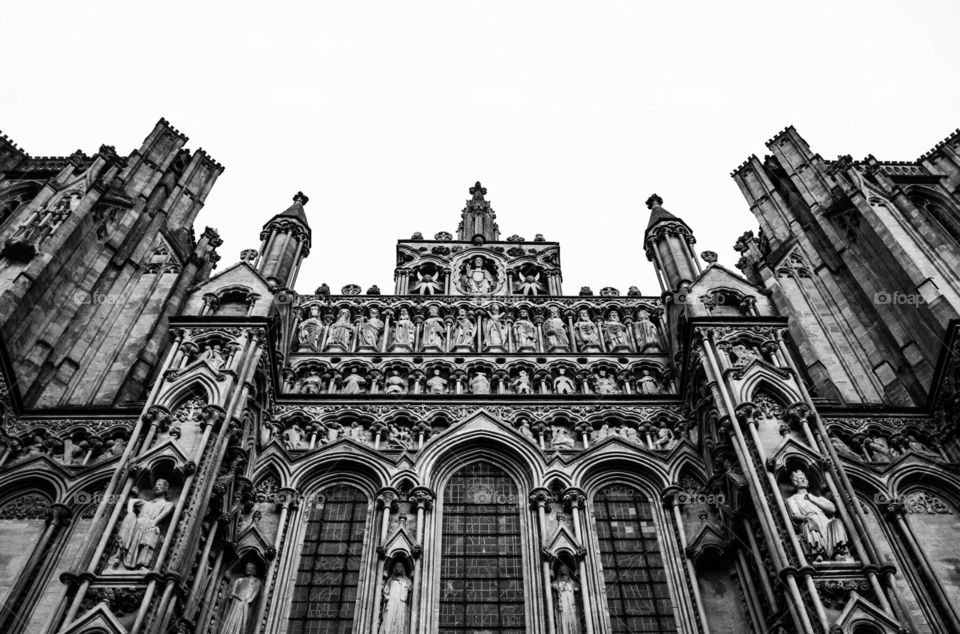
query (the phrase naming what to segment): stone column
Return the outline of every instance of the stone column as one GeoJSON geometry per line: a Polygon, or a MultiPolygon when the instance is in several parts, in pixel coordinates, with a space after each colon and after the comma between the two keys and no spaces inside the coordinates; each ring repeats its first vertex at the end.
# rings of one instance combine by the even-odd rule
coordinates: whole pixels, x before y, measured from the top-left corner
{"type": "MultiPolygon", "coordinates": [[[[530,494],[531,507],[537,512],[541,550],[545,547],[547,539],[546,513],[549,509],[549,503],[552,499],[550,492],[545,488],[536,488],[530,494]]],[[[542,567],[545,596],[545,602],[547,613],[548,634],[555,634],[556,629],[551,580],[550,562],[543,556],[542,567]]]]}

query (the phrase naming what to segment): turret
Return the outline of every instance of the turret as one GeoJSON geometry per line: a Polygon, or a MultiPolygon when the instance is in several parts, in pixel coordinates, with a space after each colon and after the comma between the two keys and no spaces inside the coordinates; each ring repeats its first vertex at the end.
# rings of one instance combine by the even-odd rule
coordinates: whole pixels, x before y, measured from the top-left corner
{"type": "Polygon", "coordinates": [[[701,266],[694,253],[692,244],[696,241],[688,225],[662,207],[663,199],[656,194],[652,194],[645,203],[650,210],[650,218],[644,236],[644,242],[647,259],[653,262],[663,291],[675,291],[692,282],[701,273],[701,266]]]}
{"type": "Polygon", "coordinates": [[[496,214],[492,209],[489,202],[484,199],[487,189],[478,181],[468,190],[472,197],[462,211],[462,218],[458,228],[458,240],[465,241],[472,241],[479,236],[484,242],[499,241],[499,228],[496,222],[496,214]]]}
{"type": "Polygon", "coordinates": [[[265,224],[260,236],[262,242],[256,268],[266,280],[284,288],[293,288],[302,260],[308,255],[311,244],[311,232],[303,206],[308,202],[308,197],[299,191],[293,198],[293,204],[284,211],[278,214],[265,224]]]}

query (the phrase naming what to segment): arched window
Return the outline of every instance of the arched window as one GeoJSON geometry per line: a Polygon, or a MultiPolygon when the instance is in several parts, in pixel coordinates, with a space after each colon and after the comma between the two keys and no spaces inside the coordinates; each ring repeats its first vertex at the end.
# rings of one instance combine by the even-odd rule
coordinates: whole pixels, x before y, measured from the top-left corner
{"type": "Polygon", "coordinates": [[[362,559],[363,541],[368,513],[368,499],[359,489],[347,485],[336,485],[323,490],[318,502],[308,513],[306,529],[291,606],[288,633],[293,634],[328,634],[352,632],[362,559]]]}
{"type": "Polygon", "coordinates": [[[439,624],[440,633],[458,634],[463,632],[518,633],[525,631],[520,511],[517,486],[504,471],[488,463],[477,462],[463,468],[455,474],[446,487],[443,499],[442,548],[439,624]]]}
{"type": "Polygon", "coordinates": [[[642,492],[631,486],[615,484],[604,488],[597,493],[593,501],[594,516],[611,624],[611,632],[618,633],[655,632],[673,632],[677,630],[651,503],[642,492]]]}

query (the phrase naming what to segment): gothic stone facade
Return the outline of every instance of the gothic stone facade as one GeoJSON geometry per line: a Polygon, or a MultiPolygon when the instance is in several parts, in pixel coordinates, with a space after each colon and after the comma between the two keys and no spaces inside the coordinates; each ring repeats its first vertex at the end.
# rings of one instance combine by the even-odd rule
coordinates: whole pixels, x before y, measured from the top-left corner
{"type": "Polygon", "coordinates": [[[123,157],[106,145],[93,156],[35,157],[0,139],[0,631],[11,633],[510,633],[593,634],[620,632],[960,632],[960,441],[960,340],[960,130],[914,162],[824,160],[790,127],[770,140],[766,158],[751,157],[732,174],[761,227],[740,237],[738,272],[721,266],[712,252],[697,257],[692,229],[652,195],[643,246],[661,285],[656,295],[607,288],[564,293],[558,243],[502,236],[482,184],[472,187],[457,232],[398,241],[394,295],[354,285],[302,294],[292,289],[313,244],[303,193],[264,225],[259,249],[243,250],[239,262],[214,275],[220,238],[212,228],[195,235],[192,224],[222,167],[162,119],[138,149],[123,157]]]}

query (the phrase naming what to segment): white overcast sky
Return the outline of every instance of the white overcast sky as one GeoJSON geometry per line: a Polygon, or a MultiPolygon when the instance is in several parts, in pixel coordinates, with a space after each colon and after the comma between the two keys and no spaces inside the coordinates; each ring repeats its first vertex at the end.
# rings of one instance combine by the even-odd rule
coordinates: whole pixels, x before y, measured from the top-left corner
{"type": "Polygon", "coordinates": [[[648,194],[659,192],[667,209],[688,221],[698,238],[697,251],[713,250],[732,268],[735,237],[757,225],[728,173],[789,123],[824,157],[876,155],[880,160],[913,160],[960,125],[960,2],[926,2],[525,2],[444,2],[209,3],[205,2],[16,2],[3,7],[4,65],[0,74],[0,128],[33,155],[66,155],[79,148],[91,154],[104,142],[125,154],[139,145],[161,115],[227,167],[196,224],[218,228],[224,240],[221,269],[237,260],[241,248],[257,247],[259,227],[300,189],[306,193],[315,243],[296,286],[307,293],[326,281],[335,292],[348,282],[392,292],[395,240],[455,230],[470,185],[479,178],[487,188],[504,237],[517,233],[531,240],[537,232],[561,243],[565,291],[637,285],[647,294],[660,293],[641,246],[648,194]]]}

